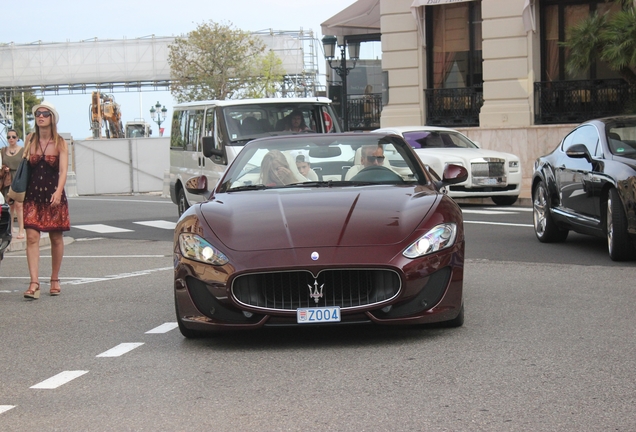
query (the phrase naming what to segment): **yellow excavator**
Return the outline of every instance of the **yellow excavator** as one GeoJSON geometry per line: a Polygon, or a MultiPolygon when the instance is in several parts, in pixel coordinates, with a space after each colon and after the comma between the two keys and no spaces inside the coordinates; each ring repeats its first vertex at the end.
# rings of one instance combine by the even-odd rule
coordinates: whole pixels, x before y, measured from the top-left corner
{"type": "Polygon", "coordinates": [[[95,90],[92,94],[92,101],[90,106],[89,119],[93,138],[97,139],[102,137],[102,124],[105,130],[105,134],[106,138],[124,138],[124,132],[122,123],[120,106],[116,103],[113,95],[103,94],[95,90]]]}

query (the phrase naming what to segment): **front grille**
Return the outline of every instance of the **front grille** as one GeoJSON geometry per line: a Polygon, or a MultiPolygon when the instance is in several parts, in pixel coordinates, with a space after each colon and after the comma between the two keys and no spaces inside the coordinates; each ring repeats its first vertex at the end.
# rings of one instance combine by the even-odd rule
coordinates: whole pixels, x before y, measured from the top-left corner
{"type": "Polygon", "coordinates": [[[397,273],[389,270],[367,269],[336,269],[321,271],[316,278],[308,271],[296,271],[250,274],[238,276],[232,284],[232,294],[237,301],[243,304],[259,308],[291,311],[303,307],[315,307],[338,306],[342,308],[352,308],[365,305],[373,305],[390,299],[396,296],[400,290],[401,282],[397,273]]]}
{"type": "Polygon", "coordinates": [[[471,171],[473,177],[498,177],[505,176],[505,160],[496,158],[485,158],[477,162],[471,162],[471,171]]]}

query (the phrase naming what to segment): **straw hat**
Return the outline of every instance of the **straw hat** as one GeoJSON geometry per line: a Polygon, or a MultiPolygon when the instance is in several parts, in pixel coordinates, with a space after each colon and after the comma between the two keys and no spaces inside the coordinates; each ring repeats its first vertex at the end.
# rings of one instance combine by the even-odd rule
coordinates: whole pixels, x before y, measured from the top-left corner
{"type": "Polygon", "coordinates": [[[54,106],[54,105],[49,102],[45,101],[44,101],[37,105],[36,105],[32,108],[32,112],[35,118],[35,114],[36,112],[39,108],[44,108],[50,111],[55,119],[55,121],[56,125],[59,121],[59,115],[54,106]]]}

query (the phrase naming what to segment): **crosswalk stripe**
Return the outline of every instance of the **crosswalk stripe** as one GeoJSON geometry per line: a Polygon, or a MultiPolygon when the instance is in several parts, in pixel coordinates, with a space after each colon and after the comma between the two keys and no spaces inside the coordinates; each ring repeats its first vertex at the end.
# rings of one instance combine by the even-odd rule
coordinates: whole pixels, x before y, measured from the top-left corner
{"type": "Polygon", "coordinates": [[[155,221],[133,222],[136,224],[151,227],[163,229],[172,230],[176,227],[176,223],[163,220],[157,220],[155,221]]]}
{"type": "Polygon", "coordinates": [[[50,378],[35,385],[29,388],[36,389],[54,389],[75,379],[89,372],[82,370],[78,370],[76,371],[65,371],[58,374],[50,378]]]}
{"type": "Polygon", "coordinates": [[[88,225],[73,225],[73,228],[76,228],[80,229],[104,234],[105,233],[131,232],[132,230],[120,228],[102,224],[90,224],[88,225]]]}

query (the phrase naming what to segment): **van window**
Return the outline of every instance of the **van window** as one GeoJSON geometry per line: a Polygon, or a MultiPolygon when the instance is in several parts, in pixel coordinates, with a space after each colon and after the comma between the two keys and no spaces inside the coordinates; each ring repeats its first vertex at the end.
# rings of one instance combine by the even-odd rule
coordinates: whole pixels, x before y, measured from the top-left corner
{"type": "Polygon", "coordinates": [[[203,108],[199,110],[190,110],[188,117],[188,131],[187,129],[188,136],[186,142],[186,150],[191,151],[198,151],[199,149],[200,136],[202,128],[203,122],[204,113],[203,108]]]}
{"type": "Polygon", "coordinates": [[[188,115],[188,111],[175,111],[173,114],[171,130],[171,140],[170,142],[171,148],[178,149],[185,149],[185,144],[186,128],[188,115]]]}

